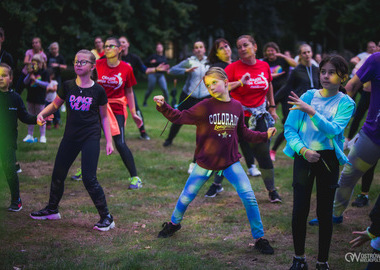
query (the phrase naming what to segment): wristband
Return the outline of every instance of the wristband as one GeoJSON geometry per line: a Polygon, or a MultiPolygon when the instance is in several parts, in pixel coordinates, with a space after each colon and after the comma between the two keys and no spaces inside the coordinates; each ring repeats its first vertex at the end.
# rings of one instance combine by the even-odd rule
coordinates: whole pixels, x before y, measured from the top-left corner
{"type": "Polygon", "coordinates": [[[305,156],[306,152],[310,150],[308,149],[307,149],[303,152],[302,156],[303,156],[305,160],[307,160],[305,156]]]}
{"type": "Polygon", "coordinates": [[[367,227],[366,231],[368,236],[371,240],[377,238],[376,236],[369,232],[369,228],[371,227],[367,227]]]}
{"type": "Polygon", "coordinates": [[[241,84],[241,88],[242,87],[245,85],[243,83],[240,79],[238,80],[241,84]]]}
{"type": "Polygon", "coordinates": [[[270,105],[269,108],[276,108],[276,105],[270,105]]]}

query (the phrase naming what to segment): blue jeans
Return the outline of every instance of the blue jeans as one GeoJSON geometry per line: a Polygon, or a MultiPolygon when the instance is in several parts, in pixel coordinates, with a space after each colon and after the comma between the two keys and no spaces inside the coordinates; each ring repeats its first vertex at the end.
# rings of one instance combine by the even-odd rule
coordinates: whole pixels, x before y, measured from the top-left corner
{"type": "Polygon", "coordinates": [[[158,83],[158,84],[161,89],[166,102],[169,103],[169,95],[167,87],[167,84],[164,73],[150,73],[152,74],[148,74],[148,88],[145,94],[144,103],[145,104],[146,104],[147,100],[153,91],[155,87],[156,83],[158,83]]]}
{"type": "MultiPolygon", "coordinates": [[[[244,170],[239,162],[236,162],[223,171],[223,174],[236,190],[246,209],[246,211],[251,228],[252,235],[254,239],[257,239],[264,236],[264,232],[260,214],[257,202],[249,180],[244,170]]],[[[194,199],[203,185],[210,177],[213,171],[202,168],[197,164],[189,177],[181,194],[178,200],[172,215],[171,220],[173,223],[178,224],[182,221],[184,214],[188,206],[194,199]]]]}

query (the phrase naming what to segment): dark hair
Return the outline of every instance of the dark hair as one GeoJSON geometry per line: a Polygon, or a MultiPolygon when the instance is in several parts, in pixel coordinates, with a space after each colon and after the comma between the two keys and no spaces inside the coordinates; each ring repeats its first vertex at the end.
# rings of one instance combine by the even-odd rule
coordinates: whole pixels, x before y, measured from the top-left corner
{"type": "Polygon", "coordinates": [[[117,44],[117,46],[120,46],[121,45],[119,39],[115,37],[108,37],[106,40],[106,42],[110,40],[114,40],[117,44]]]}
{"type": "Polygon", "coordinates": [[[220,39],[215,40],[208,56],[208,61],[210,64],[214,64],[221,61],[220,60],[217,56],[216,56],[219,45],[223,42],[229,45],[230,47],[230,43],[227,40],[223,38],[218,38],[220,39]]]}
{"type": "Polygon", "coordinates": [[[240,39],[247,38],[252,44],[253,45],[257,44],[256,43],[255,39],[250,35],[242,35],[238,37],[236,42],[240,40],[240,39]]]}
{"type": "MultiPolygon", "coordinates": [[[[325,64],[329,63],[334,66],[336,70],[336,74],[344,81],[347,77],[349,73],[349,69],[347,61],[341,56],[339,55],[333,54],[335,55],[329,55],[323,58],[319,65],[319,67],[320,71],[325,64]]],[[[346,93],[346,91],[342,85],[341,84],[339,91],[346,93]]]]}
{"type": "Polygon", "coordinates": [[[4,63],[0,63],[0,67],[7,68],[8,69],[8,73],[10,77],[13,77],[13,70],[12,69],[8,64],[4,63]]]}
{"type": "Polygon", "coordinates": [[[274,42],[269,42],[265,44],[263,48],[263,54],[266,58],[266,51],[268,48],[272,48],[276,50],[277,53],[281,52],[280,51],[279,46],[274,42]]]}

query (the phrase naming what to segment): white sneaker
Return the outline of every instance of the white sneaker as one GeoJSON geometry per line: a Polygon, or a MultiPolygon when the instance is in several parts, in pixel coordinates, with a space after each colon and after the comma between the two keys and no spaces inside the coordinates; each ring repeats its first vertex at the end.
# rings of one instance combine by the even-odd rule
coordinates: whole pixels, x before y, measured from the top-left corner
{"type": "Polygon", "coordinates": [[[191,174],[196,164],[197,163],[193,163],[193,162],[189,164],[189,166],[188,173],[191,174]]]}
{"type": "Polygon", "coordinates": [[[34,140],[33,136],[28,134],[23,140],[23,142],[29,142],[34,140]]]}
{"type": "Polygon", "coordinates": [[[46,136],[41,136],[39,142],[42,143],[46,143],[47,141],[46,136]]]}
{"type": "Polygon", "coordinates": [[[65,104],[62,104],[61,108],[61,112],[66,112],[66,108],[65,104]]]}
{"type": "Polygon", "coordinates": [[[250,169],[249,167],[247,174],[253,176],[260,176],[261,174],[261,173],[258,168],[257,168],[255,164],[254,163],[251,167],[250,169]]]}

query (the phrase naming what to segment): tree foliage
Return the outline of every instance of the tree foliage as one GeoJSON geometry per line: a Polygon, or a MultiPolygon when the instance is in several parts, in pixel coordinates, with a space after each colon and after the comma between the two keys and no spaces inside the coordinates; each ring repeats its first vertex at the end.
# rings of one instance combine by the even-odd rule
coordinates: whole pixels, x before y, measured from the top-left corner
{"type": "Polygon", "coordinates": [[[12,0],[0,2],[0,24],[6,31],[6,41],[4,45],[20,63],[26,50],[31,47],[31,41],[34,36],[41,37],[45,50],[52,41],[58,41],[61,46],[61,53],[70,60],[78,49],[93,47],[93,40],[96,35],[102,37],[126,35],[132,44],[131,50],[145,57],[153,52],[157,41],[166,42],[171,41],[174,45],[176,58],[185,56],[179,53],[183,48],[190,47],[195,40],[200,39],[211,45],[213,39],[224,36],[233,44],[238,36],[251,33],[259,44],[259,54],[263,45],[269,41],[276,41],[282,50],[296,51],[296,46],[301,42],[308,42],[323,51],[335,50],[341,52],[345,49],[356,53],[365,49],[367,40],[378,40],[380,31],[377,14],[380,9],[380,0],[272,0],[207,0],[86,0],[77,1],[39,0],[12,0]]]}

